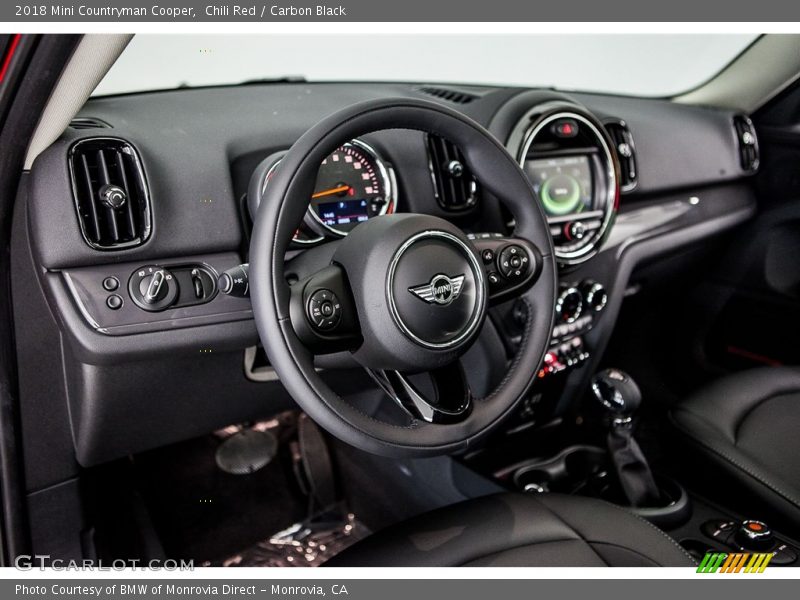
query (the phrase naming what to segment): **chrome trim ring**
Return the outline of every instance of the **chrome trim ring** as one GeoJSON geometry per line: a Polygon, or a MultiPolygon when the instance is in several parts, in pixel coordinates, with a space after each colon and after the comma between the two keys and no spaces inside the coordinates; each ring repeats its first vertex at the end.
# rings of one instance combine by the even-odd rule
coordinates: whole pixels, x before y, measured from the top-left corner
{"type": "Polygon", "coordinates": [[[416,234],[405,241],[395,253],[390,263],[387,275],[385,292],[390,313],[396,324],[406,336],[423,347],[438,350],[452,348],[471,336],[481,324],[486,304],[486,281],[483,267],[471,248],[455,235],[441,230],[428,230],[416,234]],[[431,238],[439,239],[452,243],[461,250],[470,263],[476,283],[476,302],[471,319],[463,331],[456,337],[446,342],[436,343],[430,342],[419,337],[412,332],[402,319],[396,306],[393,291],[395,273],[399,260],[408,249],[420,240],[431,238]]]}
{"type": "Polygon", "coordinates": [[[594,256],[607,236],[612,221],[614,217],[618,191],[618,181],[614,156],[602,132],[591,121],[581,114],[567,110],[559,110],[541,119],[528,127],[523,135],[523,140],[518,153],[518,162],[524,170],[527,154],[537,135],[548,125],[557,120],[565,118],[572,119],[581,123],[589,129],[599,144],[604,158],[607,191],[603,208],[604,215],[600,228],[591,235],[586,243],[577,249],[567,252],[555,245],[555,253],[559,262],[571,265],[578,264],[594,256]]]}
{"type": "Polygon", "coordinates": [[[563,321],[564,323],[569,324],[574,323],[581,315],[583,311],[583,306],[584,298],[580,291],[575,287],[568,287],[560,293],[556,300],[555,313],[561,317],[564,303],[567,297],[574,295],[578,296],[579,302],[574,315],[563,321]]]}
{"type": "MultiPolygon", "coordinates": [[[[282,162],[283,158],[281,157],[276,160],[268,169],[264,176],[261,188],[261,195],[263,196],[266,190],[271,177],[274,173],[280,163],[282,162]]],[[[306,240],[297,239],[297,238],[293,236],[292,241],[293,244],[302,245],[312,245],[320,243],[324,240],[324,236],[318,236],[318,237],[306,240]]]]}
{"type": "Polygon", "coordinates": [[[603,285],[595,281],[586,293],[585,300],[586,304],[595,312],[600,312],[607,306],[608,300],[608,293],[603,285]],[[597,305],[594,305],[595,295],[599,293],[603,293],[603,299],[601,303],[597,305]]]}

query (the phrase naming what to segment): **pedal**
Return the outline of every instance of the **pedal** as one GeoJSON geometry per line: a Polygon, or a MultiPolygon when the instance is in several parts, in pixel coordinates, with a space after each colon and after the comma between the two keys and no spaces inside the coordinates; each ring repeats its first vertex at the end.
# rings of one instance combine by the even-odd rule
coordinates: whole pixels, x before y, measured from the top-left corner
{"type": "Polygon", "coordinates": [[[306,414],[301,414],[298,418],[297,424],[298,438],[295,454],[295,471],[301,487],[309,496],[319,509],[324,509],[336,505],[339,500],[334,469],[330,451],[320,428],[306,414]]]}
{"type": "Polygon", "coordinates": [[[262,431],[250,429],[242,429],[228,437],[220,444],[215,453],[215,462],[220,469],[228,474],[243,475],[254,473],[269,464],[277,454],[278,446],[278,441],[275,435],[268,431],[262,431]]]}

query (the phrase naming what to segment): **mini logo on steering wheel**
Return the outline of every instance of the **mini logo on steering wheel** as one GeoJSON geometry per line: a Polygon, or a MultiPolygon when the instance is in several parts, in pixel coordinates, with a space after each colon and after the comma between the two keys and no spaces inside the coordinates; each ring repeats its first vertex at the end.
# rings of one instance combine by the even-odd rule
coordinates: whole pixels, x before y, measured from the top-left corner
{"type": "Polygon", "coordinates": [[[451,277],[444,274],[435,274],[428,284],[412,287],[408,291],[415,295],[427,303],[445,306],[451,304],[460,295],[465,277],[463,274],[457,276],[451,277]]]}

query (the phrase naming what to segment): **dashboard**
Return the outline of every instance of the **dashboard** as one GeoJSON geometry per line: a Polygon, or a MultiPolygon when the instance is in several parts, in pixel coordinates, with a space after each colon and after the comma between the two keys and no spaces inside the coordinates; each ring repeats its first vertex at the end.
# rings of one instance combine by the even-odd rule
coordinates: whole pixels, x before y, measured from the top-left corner
{"type": "MultiPolygon", "coordinates": [[[[537,410],[559,415],[577,396],[603,354],[635,267],[737,226],[752,215],[756,205],[732,112],[657,100],[515,88],[377,83],[281,83],[250,86],[171,91],[91,99],[60,139],[38,157],[25,181],[25,198],[13,244],[28,258],[17,265],[15,307],[20,322],[41,323],[40,338],[19,352],[21,369],[50,391],[41,412],[53,416],[39,431],[40,442],[71,447],[82,465],[91,465],[276,411],[291,404],[259,344],[248,298],[224,293],[217,280],[246,264],[252,218],[287,149],[309,128],[331,112],[362,100],[393,97],[421,98],[446,104],[479,122],[501,141],[526,173],[549,223],[559,266],[558,314],[546,363],[531,377],[541,381],[516,418],[521,424],[535,418],[537,410]],[[38,367],[43,347],[62,368],[43,374],[38,367]]],[[[514,232],[513,218],[472,173],[465,155],[447,139],[410,130],[384,130],[345,142],[323,161],[287,259],[286,278],[303,279],[307,251],[322,252],[365,220],[396,212],[417,212],[444,217],[478,240],[514,232]]],[[[492,373],[503,373],[520,334],[513,301],[495,308],[471,359],[475,390],[493,386],[492,373]]],[[[330,368],[329,377],[357,393],[365,382],[349,372],[330,368]]],[[[36,484],[52,483],[74,467],[65,464],[59,471],[31,475],[36,484]]]]}
{"type": "MultiPolygon", "coordinates": [[[[613,141],[601,123],[588,112],[568,103],[555,103],[531,110],[516,127],[524,129],[523,141],[517,152],[519,163],[528,177],[550,224],[558,258],[563,265],[577,264],[589,259],[598,250],[610,227],[619,202],[618,168],[613,141]]],[[[394,167],[365,141],[355,138],[334,151],[321,164],[305,218],[296,231],[293,244],[298,247],[318,245],[328,239],[344,237],[357,225],[373,217],[393,213],[396,208],[398,190],[394,167]]],[[[436,198],[450,195],[449,208],[475,206],[478,186],[457,150],[445,140],[431,141],[428,135],[429,168],[436,198]],[[442,149],[437,153],[432,142],[442,149]]],[[[260,200],[281,163],[283,151],[269,156],[256,170],[256,189],[249,192],[247,202],[250,218],[254,219],[260,200]]],[[[620,146],[632,159],[632,142],[620,146]]]]}

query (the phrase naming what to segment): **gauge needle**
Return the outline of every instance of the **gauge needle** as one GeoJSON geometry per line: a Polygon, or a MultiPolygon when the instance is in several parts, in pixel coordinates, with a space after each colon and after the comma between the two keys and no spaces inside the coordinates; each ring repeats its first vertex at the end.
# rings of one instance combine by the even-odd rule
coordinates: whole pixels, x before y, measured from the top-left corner
{"type": "Polygon", "coordinates": [[[315,193],[310,197],[313,199],[333,195],[348,191],[351,187],[348,185],[342,185],[337,187],[325,190],[315,193]]]}

